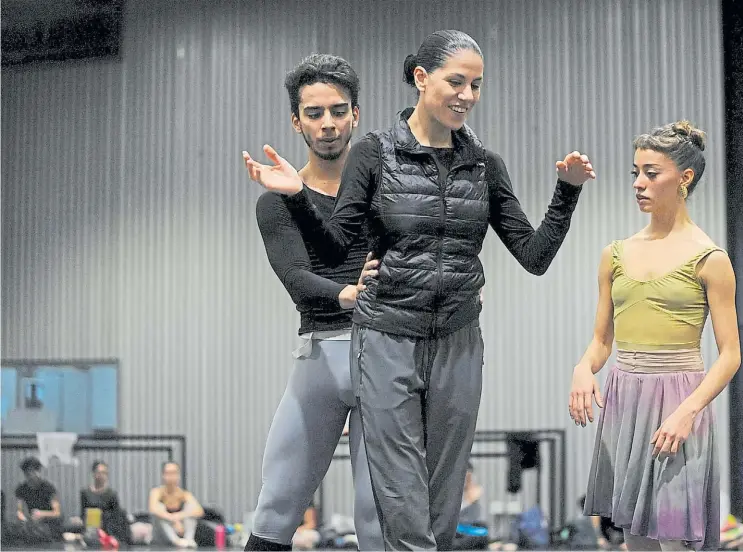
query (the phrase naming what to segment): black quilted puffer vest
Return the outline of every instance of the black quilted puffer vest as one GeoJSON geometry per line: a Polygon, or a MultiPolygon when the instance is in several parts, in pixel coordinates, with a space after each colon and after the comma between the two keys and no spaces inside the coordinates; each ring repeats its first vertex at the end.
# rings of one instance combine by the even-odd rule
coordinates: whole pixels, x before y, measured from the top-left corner
{"type": "Polygon", "coordinates": [[[481,308],[478,292],[484,284],[483,269],[478,256],[488,229],[489,197],[485,174],[485,152],[475,134],[466,125],[454,134],[454,162],[443,179],[433,155],[420,146],[407,124],[412,108],[401,113],[397,122],[390,130],[371,133],[380,144],[380,181],[372,201],[369,219],[371,235],[376,235],[378,253],[382,259],[378,278],[358,296],[354,322],[376,330],[404,336],[430,338],[454,332],[478,318],[481,308]]]}

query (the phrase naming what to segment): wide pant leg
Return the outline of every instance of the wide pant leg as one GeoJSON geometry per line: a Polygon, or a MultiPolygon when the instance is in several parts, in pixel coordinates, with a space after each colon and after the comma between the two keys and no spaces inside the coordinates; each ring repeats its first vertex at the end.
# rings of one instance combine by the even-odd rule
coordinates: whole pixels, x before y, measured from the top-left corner
{"type": "Polygon", "coordinates": [[[450,550],[456,529],[461,502],[467,463],[474,434],[481,392],[483,345],[478,323],[474,323],[454,333],[437,339],[412,339],[354,326],[351,350],[351,375],[358,402],[374,495],[386,550],[450,550]]]}

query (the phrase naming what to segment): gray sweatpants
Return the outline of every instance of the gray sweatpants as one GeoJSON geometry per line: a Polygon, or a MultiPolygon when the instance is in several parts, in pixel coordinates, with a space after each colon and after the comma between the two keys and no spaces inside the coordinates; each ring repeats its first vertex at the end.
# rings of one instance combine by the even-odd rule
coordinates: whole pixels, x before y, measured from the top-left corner
{"type": "Polygon", "coordinates": [[[309,354],[295,360],[295,365],[269,431],[264,455],[262,473],[263,483],[254,517],[252,533],[256,536],[278,544],[291,544],[294,533],[302,521],[304,513],[328,469],[349,413],[349,443],[355,490],[354,522],[360,550],[381,550],[383,546],[381,532],[373,497],[358,413],[351,384],[349,365],[349,341],[313,340],[309,354]]]}
{"type": "Polygon", "coordinates": [[[458,520],[468,461],[473,443],[482,387],[483,343],[478,320],[461,330],[437,339],[412,339],[354,326],[352,333],[352,379],[359,406],[374,496],[382,528],[385,550],[451,550],[458,520]]]}

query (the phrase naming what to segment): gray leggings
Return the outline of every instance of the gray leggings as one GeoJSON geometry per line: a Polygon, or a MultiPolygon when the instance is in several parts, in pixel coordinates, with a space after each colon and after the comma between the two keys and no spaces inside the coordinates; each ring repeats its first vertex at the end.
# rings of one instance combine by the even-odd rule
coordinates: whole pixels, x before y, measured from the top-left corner
{"type": "Polygon", "coordinates": [[[297,360],[269,431],[263,460],[262,485],[254,518],[252,532],[255,536],[280,544],[290,544],[294,533],[302,521],[304,513],[328,469],[350,410],[350,451],[355,491],[354,522],[360,550],[383,550],[381,531],[374,502],[359,417],[351,384],[349,361],[349,341],[313,340],[310,354],[297,360]]]}

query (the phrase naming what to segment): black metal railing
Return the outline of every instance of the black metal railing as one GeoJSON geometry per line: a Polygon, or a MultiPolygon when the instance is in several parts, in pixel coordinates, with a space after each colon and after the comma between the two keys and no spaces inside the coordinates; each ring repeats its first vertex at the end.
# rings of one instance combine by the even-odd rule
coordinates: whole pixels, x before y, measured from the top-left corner
{"type": "MultiPolygon", "coordinates": [[[[487,501],[485,505],[491,515],[490,505],[497,503],[503,506],[503,514],[507,514],[507,504],[517,502],[525,508],[536,505],[542,510],[552,530],[564,527],[567,515],[566,463],[567,457],[565,429],[543,429],[514,431],[492,430],[477,430],[470,457],[475,465],[476,480],[484,489],[487,501]],[[513,438],[525,438],[538,442],[539,462],[533,469],[527,469],[523,471],[524,481],[521,490],[517,493],[510,493],[506,491],[510,460],[508,444],[513,438]]],[[[319,519],[324,520],[323,506],[327,504],[327,494],[328,477],[318,489],[316,500],[319,519]]],[[[350,460],[347,437],[342,437],[333,459],[333,463],[350,460]]],[[[347,493],[348,485],[341,485],[340,492],[347,493]]],[[[338,502],[348,502],[347,497],[338,502]]]]}

